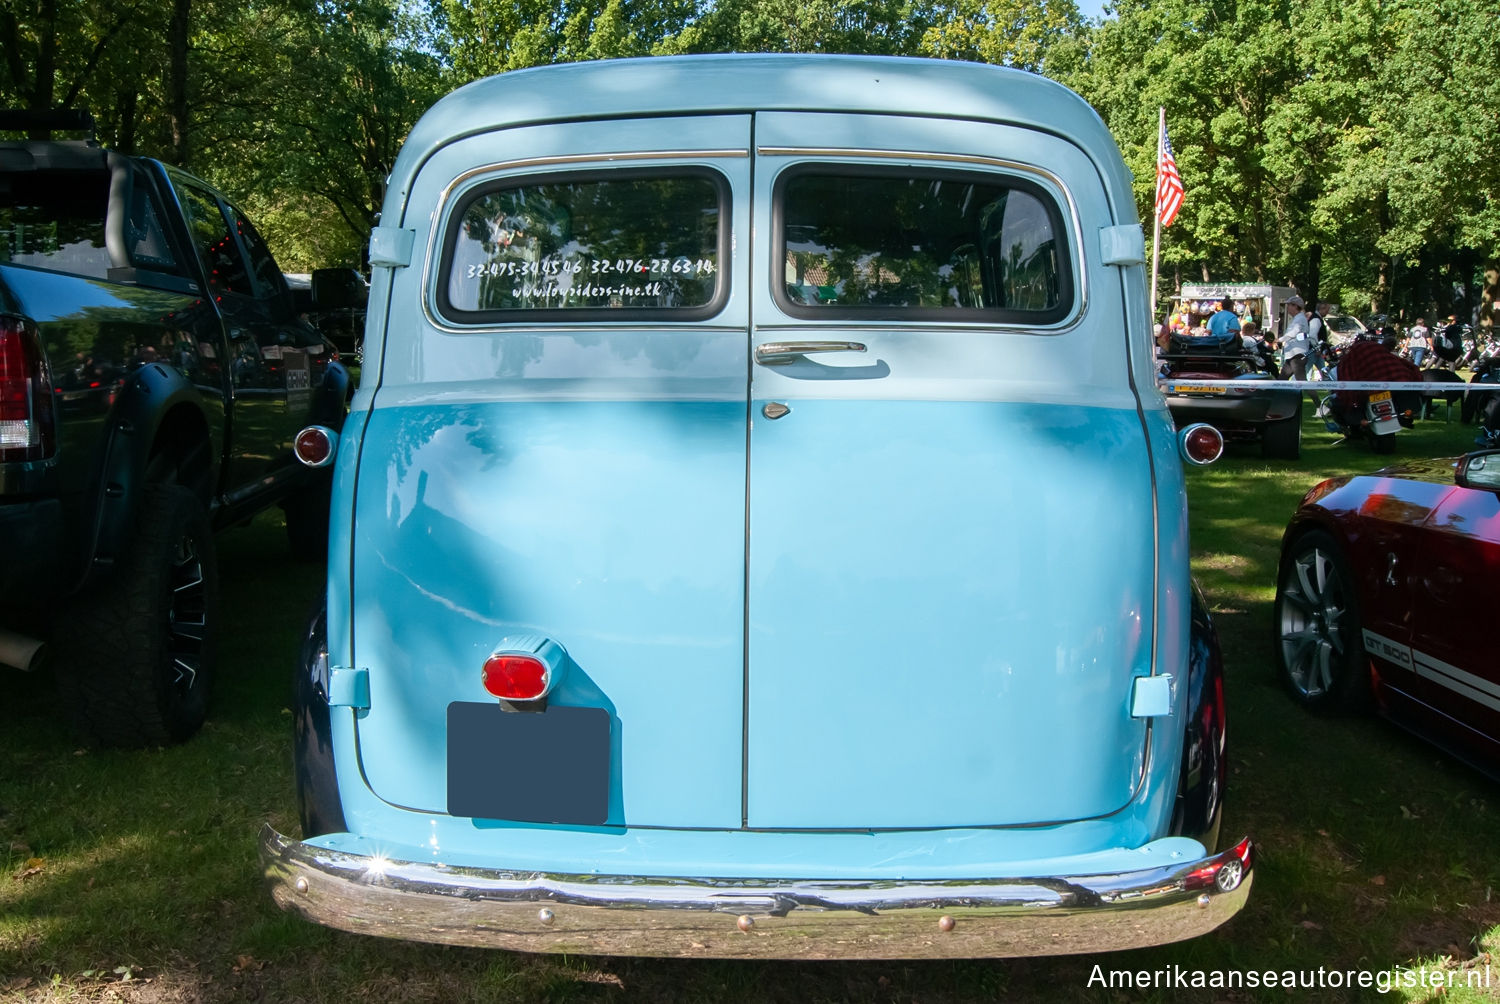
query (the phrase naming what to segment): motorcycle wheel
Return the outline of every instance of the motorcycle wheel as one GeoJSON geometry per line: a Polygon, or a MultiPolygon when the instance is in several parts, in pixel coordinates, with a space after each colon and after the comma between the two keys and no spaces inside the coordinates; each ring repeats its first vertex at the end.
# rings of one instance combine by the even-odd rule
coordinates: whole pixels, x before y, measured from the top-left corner
{"type": "Polygon", "coordinates": [[[1381,454],[1391,454],[1395,452],[1395,447],[1396,433],[1389,433],[1384,435],[1372,434],[1372,448],[1374,453],[1381,454]]]}

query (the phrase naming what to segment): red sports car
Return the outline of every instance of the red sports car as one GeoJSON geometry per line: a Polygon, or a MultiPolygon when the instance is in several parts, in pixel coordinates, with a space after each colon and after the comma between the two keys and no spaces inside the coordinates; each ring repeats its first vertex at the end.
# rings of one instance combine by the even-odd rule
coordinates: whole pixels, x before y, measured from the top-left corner
{"type": "Polygon", "coordinates": [[[1284,680],[1299,703],[1316,710],[1352,709],[1373,700],[1382,712],[1491,774],[1500,775],[1500,657],[1489,640],[1494,598],[1500,591],[1500,450],[1484,450],[1455,459],[1417,461],[1370,474],[1326,480],[1307,493],[1283,536],[1274,616],[1278,656],[1284,680]]]}

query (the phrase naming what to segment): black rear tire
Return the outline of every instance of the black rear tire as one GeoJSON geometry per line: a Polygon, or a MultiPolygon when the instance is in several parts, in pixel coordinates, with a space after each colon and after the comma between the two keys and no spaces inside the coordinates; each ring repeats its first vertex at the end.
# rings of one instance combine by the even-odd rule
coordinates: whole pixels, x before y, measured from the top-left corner
{"type": "Polygon", "coordinates": [[[137,748],[179,743],[193,736],[204,722],[213,667],[214,637],[218,619],[217,568],[212,535],[204,509],[191,491],[174,483],[149,486],[143,496],[136,532],[110,580],[80,600],[60,634],[59,684],[76,726],[90,742],[106,747],[137,748]]]}
{"type": "Polygon", "coordinates": [[[1267,458],[1295,460],[1300,457],[1300,447],[1302,418],[1300,406],[1298,413],[1285,419],[1266,423],[1262,428],[1262,455],[1267,458]]]}
{"type": "Polygon", "coordinates": [[[1396,433],[1389,433],[1387,434],[1372,434],[1372,448],[1374,453],[1381,454],[1392,454],[1395,452],[1396,438],[1396,433]]]}
{"type": "Polygon", "coordinates": [[[1368,704],[1370,692],[1368,661],[1363,645],[1355,581],[1342,545],[1324,530],[1311,530],[1297,537],[1288,548],[1279,572],[1273,617],[1277,663],[1282,681],[1297,703],[1319,712],[1359,710],[1368,704]]]}

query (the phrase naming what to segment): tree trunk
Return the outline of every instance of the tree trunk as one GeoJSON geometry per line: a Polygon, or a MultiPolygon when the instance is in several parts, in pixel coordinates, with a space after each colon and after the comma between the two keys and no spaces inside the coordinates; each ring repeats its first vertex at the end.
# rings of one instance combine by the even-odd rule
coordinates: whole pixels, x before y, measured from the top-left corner
{"type": "Polygon", "coordinates": [[[168,112],[172,137],[173,162],[180,167],[190,167],[190,127],[189,122],[188,69],[190,13],[191,0],[174,0],[173,11],[168,30],[169,57],[167,86],[168,98],[168,112]]]}
{"type": "Polygon", "coordinates": [[[1479,330],[1485,338],[1493,337],[1496,329],[1500,324],[1500,261],[1491,261],[1485,268],[1478,324],[1479,330]]]}
{"type": "MultiPolygon", "coordinates": [[[[40,28],[33,86],[28,105],[29,110],[37,113],[46,114],[54,111],[56,60],[56,33],[58,9],[57,0],[43,0],[39,10],[40,28]]],[[[29,138],[36,140],[47,140],[51,138],[51,129],[45,125],[29,131],[29,138]]]]}
{"type": "Polygon", "coordinates": [[[1315,243],[1308,248],[1305,288],[1299,287],[1299,291],[1308,304],[1315,306],[1319,298],[1321,275],[1321,261],[1323,250],[1321,243],[1315,243]]]}
{"type": "Polygon", "coordinates": [[[128,89],[119,95],[117,101],[117,110],[118,126],[113,145],[119,152],[130,155],[135,153],[137,125],[137,115],[139,92],[131,85],[127,84],[128,89]]]}

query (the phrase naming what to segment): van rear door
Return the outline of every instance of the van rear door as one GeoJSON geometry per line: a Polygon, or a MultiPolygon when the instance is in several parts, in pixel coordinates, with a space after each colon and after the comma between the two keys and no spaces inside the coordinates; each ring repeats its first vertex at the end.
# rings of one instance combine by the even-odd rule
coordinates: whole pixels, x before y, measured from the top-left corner
{"type": "Polygon", "coordinates": [[[1151,464],[1129,370],[1120,283],[1095,261],[1078,221],[1111,218],[1098,173],[1082,151],[1058,136],[979,122],[805,113],[756,115],[755,262],[771,268],[753,284],[748,590],[747,825],[756,828],[894,828],[1047,823],[1105,815],[1127,804],[1144,772],[1146,725],[1129,714],[1133,676],[1150,672],[1155,550],[1151,464]]]}
{"type": "Polygon", "coordinates": [[[392,804],[496,820],[735,828],[742,822],[743,614],[748,318],[744,248],[748,233],[749,117],[730,115],[544,124],[475,135],[443,147],[423,165],[406,204],[425,208],[402,222],[428,250],[426,267],[397,270],[374,404],[361,442],[351,583],[355,660],[368,671],[369,707],[358,722],[361,767],[374,793],[392,804]],[[481,675],[491,653],[549,638],[570,656],[544,713],[500,712],[481,675]],[[504,800],[517,779],[555,793],[558,814],[544,820],[515,810],[504,800]],[[570,730],[569,708],[608,712],[607,754],[581,764],[576,749],[597,745],[597,714],[573,716],[587,736],[570,730]],[[507,757],[501,732],[525,718],[532,729],[519,758],[507,757]],[[609,792],[605,819],[568,800],[581,789],[609,792]]]}

